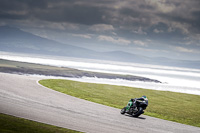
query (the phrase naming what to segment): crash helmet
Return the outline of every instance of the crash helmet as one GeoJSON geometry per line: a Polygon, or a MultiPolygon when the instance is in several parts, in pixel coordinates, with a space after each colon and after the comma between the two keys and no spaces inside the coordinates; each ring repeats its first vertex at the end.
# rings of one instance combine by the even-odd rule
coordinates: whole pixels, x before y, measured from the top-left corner
{"type": "Polygon", "coordinates": [[[144,95],[143,94],[142,98],[146,99],[148,98],[144,95]]]}

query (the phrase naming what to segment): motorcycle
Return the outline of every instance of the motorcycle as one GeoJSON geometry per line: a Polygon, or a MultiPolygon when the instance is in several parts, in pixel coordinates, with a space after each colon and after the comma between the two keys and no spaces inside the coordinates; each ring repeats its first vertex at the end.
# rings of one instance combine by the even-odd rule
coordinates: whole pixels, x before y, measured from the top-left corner
{"type": "Polygon", "coordinates": [[[148,105],[148,100],[147,98],[143,99],[139,98],[140,99],[134,99],[134,101],[130,100],[127,105],[127,106],[122,109],[120,113],[123,114],[127,113],[128,114],[133,116],[134,117],[139,117],[142,113],[143,115],[144,111],[148,105]]]}

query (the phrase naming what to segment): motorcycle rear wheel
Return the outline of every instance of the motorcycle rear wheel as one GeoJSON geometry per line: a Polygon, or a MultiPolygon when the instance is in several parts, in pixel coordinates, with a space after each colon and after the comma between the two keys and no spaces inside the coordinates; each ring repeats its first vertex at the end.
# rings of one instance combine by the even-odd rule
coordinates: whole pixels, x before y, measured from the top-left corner
{"type": "Polygon", "coordinates": [[[141,108],[140,106],[137,112],[132,114],[133,117],[138,117],[142,114],[144,113],[142,106],[141,108]]]}

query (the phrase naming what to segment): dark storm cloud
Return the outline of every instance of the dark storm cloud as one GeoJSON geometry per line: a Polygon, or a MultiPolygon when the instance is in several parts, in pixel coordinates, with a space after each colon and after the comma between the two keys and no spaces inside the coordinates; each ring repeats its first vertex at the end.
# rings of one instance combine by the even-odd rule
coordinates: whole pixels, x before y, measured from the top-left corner
{"type": "Polygon", "coordinates": [[[97,7],[84,6],[76,5],[67,5],[64,7],[56,7],[49,10],[48,11],[48,12],[42,10],[38,12],[35,12],[35,17],[39,18],[39,19],[48,21],[57,22],[67,22],[83,24],[89,25],[103,23],[107,23],[103,20],[102,15],[104,12],[104,10],[102,9],[97,9],[97,7]]]}
{"type": "Polygon", "coordinates": [[[104,0],[100,1],[86,0],[58,0],[14,0],[10,1],[6,0],[0,0],[0,19],[35,19],[43,21],[43,20],[51,22],[67,22],[81,24],[89,25],[98,24],[108,24],[115,25],[116,28],[122,26],[126,27],[128,29],[140,26],[147,27],[151,27],[152,24],[159,23],[162,18],[162,22],[168,25],[172,22],[177,22],[181,24],[186,23],[191,26],[198,26],[199,14],[199,8],[198,8],[200,1],[193,0],[189,1],[183,0],[184,1],[172,0],[157,0],[153,1],[149,0],[132,1],[104,0]]]}
{"type": "MultiPolygon", "coordinates": [[[[99,1],[89,0],[14,0],[10,1],[6,0],[0,0],[0,21],[6,22],[11,19],[15,24],[19,19],[22,26],[24,21],[25,23],[31,22],[31,25],[34,25],[34,21],[36,26],[43,25],[46,23],[67,23],[76,24],[80,26],[87,25],[90,29],[90,26],[97,24],[106,24],[115,28],[115,32],[120,32],[124,34],[123,36],[132,36],[127,34],[136,34],[143,35],[161,33],[168,32],[173,35],[174,32],[183,31],[178,34],[186,34],[191,35],[200,33],[200,7],[200,0],[181,0],[183,1],[177,0],[126,0],[122,1],[118,0],[103,0],[99,1]]],[[[116,33],[119,35],[121,33],[116,33]]]]}
{"type": "Polygon", "coordinates": [[[200,52],[200,8],[200,0],[97,0],[23,0],[0,0],[0,25],[9,25],[30,31],[35,30],[37,35],[42,35],[51,39],[48,32],[44,35],[45,31],[51,31],[54,38],[62,36],[64,41],[67,35],[75,37],[83,37],[88,39],[86,40],[93,40],[92,44],[98,43],[117,44],[127,44],[127,45],[146,49],[150,48],[155,49],[161,49],[165,51],[170,50],[175,50],[183,52],[190,52],[195,51],[196,53],[200,52]]]}
{"type": "Polygon", "coordinates": [[[120,9],[119,13],[126,16],[137,17],[135,18],[140,17],[140,12],[136,10],[128,8],[123,8],[121,9],[120,9]]]}
{"type": "Polygon", "coordinates": [[[151,7],[153,6],[150,6],[146,5],[148,6],[143,5],[137,6],[139,5],[132,5],[132,6],[128,8],[126,7],[121,7],[118,12],[119,13],[118,18],[119,24],[124,24],[124,26],[128,27],[127,29],[133,28],[144,27],[142,28],[150,27],[152,25],[152,21],[154,17],[154,14],[152,12],[155,10],[151,7]]]}
{"type": "Polygon", "coordinates": [[[47,6],[47,2],[46,2],[42,0],[14,0],[10,1],[6,0],[0,0],[0,19],[10,19],[15,20],[26,19],[30,19],[30,17],[34,14],[32,14],[34,10],[42,8],[46,8],[47,6]]]}
{"type": "Polygon", "coordinates": [[[14,0],[10,1],[6,0],[0,0],[0,10],[9,11],[13,11],[28,10],[34,8],[43,8],[47,7],[47,3],[48,4],[46,0],[14,0]]]}
{"type": "Polygon", "coordinates": [[[195,18],[193,22],[191,22],[191,23],[195,29],[196,32],[200,33],[200,11],[195,11],[193,12],[192,13],[192,14],[195,18]]]}
{"type": "Polygon", "coordinates": [[[25,18],[29,19],[26,17],[53,22],[68,22],[82,24],[90,25],[94,24],[107,23],[103,20],[103,16],[105,13],[106,8],[97,6],[97,4],[93,5],[90,5],[90,2],[85,1],[87,4],[76,1],[70,0],[63,0],[59,1],[53,0],[46,1],[48,0],[14,0],[10,2],[6,0],[1,0],[0,3],[0,19],[18,19],[25,18]]]}
{"type": "Polygon", "coordinates": [[[12,20],[19,19],[17,20],[22,19],[26,19],[29,17],[26,15],[24,15],[12,14],[0,11],[0,18],[9,19],[14,19],[12,20]]]}

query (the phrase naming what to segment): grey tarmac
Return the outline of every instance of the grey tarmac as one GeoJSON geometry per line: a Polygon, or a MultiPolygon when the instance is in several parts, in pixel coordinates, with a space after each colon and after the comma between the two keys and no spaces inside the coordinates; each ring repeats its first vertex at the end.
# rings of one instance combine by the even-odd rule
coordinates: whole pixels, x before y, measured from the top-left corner
{"type": "Polygon", "coordinates": [[[33,76],[0,73],[0,112],[3,113],[32,120],[44,123],[66,128],[84,132],[93,133],[200,133],[200,128],[191,126],[169,121],[164,120],[144,115],[138,118],[131,117],[127,115],[120,115],[120,109],[113,108],[77,98],[52,90],[42,86],[38,84],[38,80],[42,79],[41,77],[33,76]]]}

